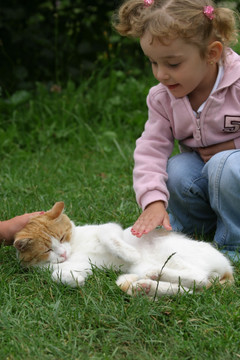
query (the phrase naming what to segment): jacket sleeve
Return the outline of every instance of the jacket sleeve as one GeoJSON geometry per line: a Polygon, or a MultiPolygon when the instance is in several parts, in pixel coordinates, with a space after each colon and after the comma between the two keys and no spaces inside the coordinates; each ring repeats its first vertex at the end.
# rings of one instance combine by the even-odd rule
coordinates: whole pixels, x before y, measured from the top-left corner
{"type": "Polygon", "coordinates": [[[152,87],[147,98],[148,112],[149,117],[145,125],[145,129],[141,137],[137,140],[134,155],[135,166],[133,172],[133,184],[137,201],[141,208],[144,209],[149,204],[155,201],[161,200],[164,201],[166,207],[167,207],[169,195],[166,184],[167,178],[166,168],[168,159],[171,154],[173,149],[174,141],[169,119],[163,105],[166,99],[152,87]]]}

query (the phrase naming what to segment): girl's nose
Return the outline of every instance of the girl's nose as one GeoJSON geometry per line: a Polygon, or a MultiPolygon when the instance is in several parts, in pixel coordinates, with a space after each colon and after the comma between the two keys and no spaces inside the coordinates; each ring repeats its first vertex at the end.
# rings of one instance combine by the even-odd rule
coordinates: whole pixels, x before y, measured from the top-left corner
{"type": "Polygon", "coordinates": [[[157,80],[160,82],[166,80],[170,79],[169,78],[169,75],[163,70],[162,69],[158,69],[156,76],[157,80]]]}

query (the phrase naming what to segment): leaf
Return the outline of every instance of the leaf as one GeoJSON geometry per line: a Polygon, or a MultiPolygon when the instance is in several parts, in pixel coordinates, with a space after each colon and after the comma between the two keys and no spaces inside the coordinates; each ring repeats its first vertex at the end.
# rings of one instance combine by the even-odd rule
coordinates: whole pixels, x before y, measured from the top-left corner
{"type": "Polygon", "coordinates": [[[31,97],[31,93],[25,90],[20,90],[16,92],[8,99],[8,103],[9,103],[14,106],[18,106],[28,101],[31,97]]]}

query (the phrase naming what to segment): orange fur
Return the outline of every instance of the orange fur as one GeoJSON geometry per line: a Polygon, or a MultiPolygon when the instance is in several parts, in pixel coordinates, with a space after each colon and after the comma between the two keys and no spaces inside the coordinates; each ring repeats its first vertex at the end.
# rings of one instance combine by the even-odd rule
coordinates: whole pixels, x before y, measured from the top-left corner
{"type": "Polygon", "coordinates": [[[64,202],[57,202],[51,210],[42,215],[32,218],[26,226],[15,235],[14,245],[19,251],[19,259],[23,265],[28,266],[37,264],[48,259],[51,246],[51,237],[57,238],[60,242],[64,235],[64,242],[69,242],[71,238],[71,225],[70,220],[66,215],[62,213],[64,206],[64,202]]]}
{"type": "Polygon", "coordinates": [[[226,283],[230,284],[234,282],[234,279],[233,274],[232,274],[228,272],[226,272],[222,278],[221,278],[219,282],[221,283],[219,284],[223,284],[226,283]]]}

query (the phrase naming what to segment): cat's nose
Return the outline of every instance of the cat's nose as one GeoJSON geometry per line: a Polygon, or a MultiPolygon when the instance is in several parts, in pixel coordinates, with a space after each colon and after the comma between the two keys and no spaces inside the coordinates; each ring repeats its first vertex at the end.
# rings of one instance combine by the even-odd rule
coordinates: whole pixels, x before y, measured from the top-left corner
{"type": "Polygon", "coordinates": [[[65,250],[64,253],[60,254],[62,255],[60,256],[64,258],[65,261],[67,258],[67,254],[65,250]]]}

